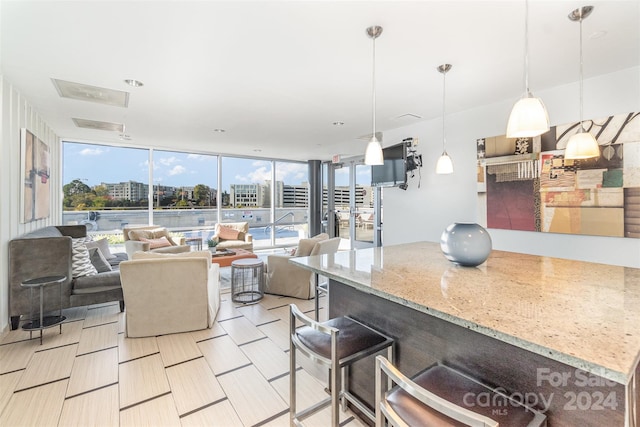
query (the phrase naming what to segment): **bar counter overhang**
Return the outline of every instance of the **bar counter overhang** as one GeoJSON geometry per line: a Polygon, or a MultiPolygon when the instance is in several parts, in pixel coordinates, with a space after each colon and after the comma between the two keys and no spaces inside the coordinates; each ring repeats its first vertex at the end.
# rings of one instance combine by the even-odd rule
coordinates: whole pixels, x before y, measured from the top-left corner
{"type": "MultiPolygon", "coordinates": [[[[436,362],[448,364],[492,385],[539,400],[531,403],[546,411],[551,425],[640,425],[640,367],[640,269],[499,251],[493,251],[486,262],[477,267],[460,267],[447,260],[436,243],[418,242],[296,259],[290,261],[330,279],[329,316],[350,315],[397,338],[397,364],[405,373],[412,375],[436,362]]],[[[369,402],[374,402],[368,378],[373,376],[372,365],[353,368],[352,388],[369,402]]]]}

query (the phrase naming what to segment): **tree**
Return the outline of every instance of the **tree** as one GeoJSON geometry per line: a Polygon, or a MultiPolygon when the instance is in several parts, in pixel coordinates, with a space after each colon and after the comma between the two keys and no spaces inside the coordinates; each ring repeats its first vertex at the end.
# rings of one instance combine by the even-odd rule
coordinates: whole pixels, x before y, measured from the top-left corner
{"type": "Polygon", "coordinates": [[[75,179],[67,184],[63,186],[63,192],[64,196],[63,201],[63,206],[67,208],[76,207],[77,210],[79,204],[87,204],[87,195],[92,195],[92,191],[90,187],[84,183],[81,179],[75,179]]]}
{"type": "Polygon", "coordinates": [[[197,184],[194,188],[194,198],[199,206],[210,206],[210,194],[211,192],[210,187],[203,184],[197,184]]]}

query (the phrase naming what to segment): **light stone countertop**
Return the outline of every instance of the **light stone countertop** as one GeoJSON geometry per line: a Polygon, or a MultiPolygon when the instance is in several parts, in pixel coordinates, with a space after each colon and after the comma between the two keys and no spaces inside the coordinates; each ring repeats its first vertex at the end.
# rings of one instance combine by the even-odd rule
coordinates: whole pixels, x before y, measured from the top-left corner
{"type": "Polygon", "coordinates": [[[566,364],[626,385],[631,378],[640,357],[640,269],[499,251],[494,250],[486,262],[477,267],[463,267],[453,264],[444,257],[438,243],[419,242],[407,244],[358,250],[311,257],[292,258],[290,262],[360,290],[412,308],[566,364]]]}

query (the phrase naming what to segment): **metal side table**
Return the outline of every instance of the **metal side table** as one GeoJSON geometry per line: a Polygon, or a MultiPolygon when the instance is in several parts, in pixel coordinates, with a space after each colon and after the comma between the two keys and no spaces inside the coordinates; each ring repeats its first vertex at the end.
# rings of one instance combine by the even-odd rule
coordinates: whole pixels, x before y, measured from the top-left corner
{"type": "Polygon", "coordinates": [[[48,276],[28,280],[21,283],[21,286],[30,290],[30,321],[22,326],[22,329],[30,332],[30,340],[32,337],[32,333],[35,329],[40,331],[40,343],[42,346],[43,329],[60,325],[60,335],[62,332],[62,322],[67,318],[62,315],[62,283],[67,280],[67,276],[48,276]],[[59,302],[59,314],[56,316],[44,316],[44,287],[58,284],[60,297],[59,302]],[[39,313],[38,318],[34,317],[34,313],[33,294],[35,289],[39,289],[39,313]]]}
{"type": "Polygon", "coordinates": [[[264,261],[257,259],[249,258],[247,259],[240,259],[232,261],[231,266],[231,289],[232,301],[244,303],[253,303],[262,299],[264,295],[265,281],[264,261]]]}

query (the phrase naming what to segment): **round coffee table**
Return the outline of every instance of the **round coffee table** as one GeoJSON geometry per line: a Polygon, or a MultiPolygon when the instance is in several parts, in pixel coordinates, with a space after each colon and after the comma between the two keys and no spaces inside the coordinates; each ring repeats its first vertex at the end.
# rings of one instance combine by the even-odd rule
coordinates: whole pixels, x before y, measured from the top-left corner
{"type": "Polygon", "coordinates": [[[231,266],[231,291],[232,301],[243,303],[255,303],[262,299],[264,295],[265,281],[264,262],[259,259],[248,258],[250,259],[240,259],[232,261],[231,266]]]}

